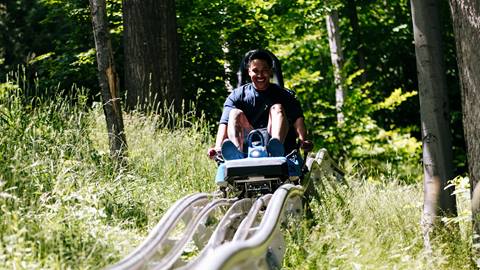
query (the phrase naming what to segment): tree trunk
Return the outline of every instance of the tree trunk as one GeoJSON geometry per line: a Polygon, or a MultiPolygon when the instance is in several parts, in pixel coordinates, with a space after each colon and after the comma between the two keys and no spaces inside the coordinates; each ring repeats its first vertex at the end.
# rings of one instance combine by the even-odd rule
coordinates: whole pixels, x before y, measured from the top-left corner
{"type": "Polygon", "coordinates": [[[127,93],[127,104],[130,109],[134,109],[138,104],[141,110],[153,109],[157,111],[163,107],[168,107],[173,103],[176,107],[180,107],[183,94],[180,82],[178,51],[178,44],[176,28],[175,0],[147,0],[143,1],[133,0],[123,0],[125,73],[125,86],[127,93]]]}
{"type": "Polygon", "coordinates": [[[328,34],[330,50],[332,65],[333,63],[334,78],[334,82],[336,86],[336,99],[337,121],[339,125],[342,125],[344,121],[344,116],[342,110],[343,105],[345,97],[345,91],[343,83],[342,71],[343,67],[343,54],[341,44],[340,33],[340,29],[338,19],[338,11],[333,9],[326,17],[327,30],[328,34]]]}
{"type": "MultiPolygon", "coordinates": [[[[454,33],[456,42],[457,58],[462,96],[462,102],[463,122],[467,153],[468,166],[472,195],[472,211],[474,228],[474,232],[477,236],[480,235],[480,186],[478,183],[480,179],[480,83],[480,2],[477,0],[449,0],[450,4],[453,22],[454,33]]],[[[476,258],[480,255],[478,245],[474,245],[476,258]]],[[[474,236],[474,244],[479,244],[480,239],[474,236]]]]}
{"type": "Polygon", "coordinates": [[[362,42],[362,36],[358,21],[357,7],[356,0],[347,0],[345,4],[345,9],[350,22],[350,25],[352,29],[351,36],[351,41],[355,49],[356,56],[358,63],[358,67],[363,70],[361,77],[363,83],[367,82],[367,70],[365,60],[364,44],[362,42]]]}
{"type": "Polygon", "coordinates": [[[456,205],[455,196],[451,195],[453,191],[452,189],[445,190],[448,181],[453,178],[453,168],[451,138],[448,115],[449,115],[445,70],[443,58],[440,23],[438,13],[438,4],[436,0],[427,0],[421,1],[411,0],[411,4],[417,66],[419,84],[423,153],[424,179],[424,206],[422,223],[426,248],[430,247],[430,236],[438,216],[451,215],[456,215],[456,205]]]}
{"type": "Polygon", "coordinates": [[[110,152],[112,156],[121,160],[125,154],[127,145],[124,130],[120,100],[118,96],[119,89],[118,76],[115,70],[112,48],[107,25],[106,6],[105,0],[89,0],[91,9],[92,18],[98,68],[98,76],[101,89],[103,103],[103,107],[106,120],[110,146],[110,152]]]}
{"type": "Polygon", "coordinates": [[[233,91],[233,85],[230,78],[231,78],[231,75],[232,71],[230,62],[227,60],[227,56],[229,52],[229,45],[226,41],[222,40],[222,46],[223,56],[225,60],[223,65],[225,74],[225,86],[227,90],[229,93],[233,91]]]}

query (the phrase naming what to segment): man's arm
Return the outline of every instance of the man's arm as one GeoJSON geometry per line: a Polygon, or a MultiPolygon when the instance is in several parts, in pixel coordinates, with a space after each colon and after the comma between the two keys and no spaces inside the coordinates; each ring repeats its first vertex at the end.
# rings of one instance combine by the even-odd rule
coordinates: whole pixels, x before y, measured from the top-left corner
{"type": "Polygon", "coordinates": [[[221,147],[223,142],[227,137],[227,125],[225,124],[219,124],[219,125],[216,137],[215,146],[208,149],[207,151],[207,155],[212,159],[214,158],[217,153],[221,150],[221,147]]]}
{"type": "Polygon", "coordinates": [[[221,146],[224,140],[228,137],[227,132],[227,124],[219,124],[219,125],[216,138],[215,144],[215,148],[216,150],[220,150],[221,148],[221,146]]]}
{"type": "Polygon", "coordinates": [[[307,140],[307,133],[303,117],[298,117],[295,121],[293,125],[296,132],[300,141],[300,147],[304,150],[308,152],[312,150],[313,148],[313,144],[311,141],[307,140]]]}
{"type": "Polygon", "coordinates": [[[298,117],[300,118],[297,118],[293,125],[300,141],[302,141],[302,142],[306,140],[306,128],[304,122],[304,118],[302,117],[298,117]]]}

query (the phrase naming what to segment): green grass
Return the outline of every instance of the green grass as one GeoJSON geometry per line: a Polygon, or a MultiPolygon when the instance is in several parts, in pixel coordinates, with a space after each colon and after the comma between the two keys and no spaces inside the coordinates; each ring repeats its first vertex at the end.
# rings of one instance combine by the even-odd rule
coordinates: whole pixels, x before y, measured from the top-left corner
{"type": "MultiPolygon", "coordinates": [[[[190,116],[178,116],[175,129],[165,129],[165,118],[132,113],[124,117],[128,147],[128,165],[117,165],[109,156],[106,128],[102,110],[98,104],[89,109],[80,97],[75,106],[67,99],[24,101],[21,90],[14,83],[0,84],[0,269],[99,269],[118,261],[136,247],[161,218],[163,213],[179,198],[195,192],[214,190],[215,164],[206,158],[205,152],[213,137],[209,135],[204,121],[190,116]]],[[[304,220],[302,225],[287,232],[287,252],[284,264],[287,269],[470,269],[468,221],[458,221],[464,232],[454,237],[447,231],[437,237],[433,256],[423,253],[421,232],[419,225],[422,203],[421,185],[404,185],[392,176],[376,181],[367,180],[350,169],[347,177],[351,188],[338,187],[338,194],[330,188],[324,190],[320,201],[314,200],[311,204],[313,220],[304,220]]]]}
{"type": "Polygon", "coordinates": [[[173,202],[185,195],[200,191],[214,190],[215,164],[207,159],[205,153],[207,136],[204,121],[185,116],[174,131],[162,128],[162,119],[153,116],[148,117],[133,113],[125,117],[126,134],[128,139],[129,153],[127,165],[121,166],[110,159],[103,111],[98,105],[91,109],[80,103],[74,106],[66,99],[59,98],[49,101],[37,100],[35,106],[22,100],[21,90],[11,84],[4,84],[0,90],[1,99],[0,110],[0,190],[0,269],[98,269],[119,260],[136,246],[147,234],[173,202]],[[182,127],[186,121],[192,121],[189,128],[182,127]]]}
{"type": "MultiPolygon", "coordinates": [[[[470,259],[471,240],[471,223],[465,218],[450,220],[456,226],[438,233],[434,240],[434,249],[431,255],[424,251],[420,222],[423,204],[422,184],[411,185],[399,184],[398,179],[390,179],[389,183],[370,182],[357,175],[350,174],[347,178],[350,188],[334,183],[325,189],[320,201],[314,200],[312,204],[313,222],[305,220],[301,229],[296,228],[286,231],[289,244],[285,261],[286,269],[453,269],[476,269],[470,259]]],[[[458,195],[459,210],[468,216],[469,202],[464,193],[458,195]]]]}

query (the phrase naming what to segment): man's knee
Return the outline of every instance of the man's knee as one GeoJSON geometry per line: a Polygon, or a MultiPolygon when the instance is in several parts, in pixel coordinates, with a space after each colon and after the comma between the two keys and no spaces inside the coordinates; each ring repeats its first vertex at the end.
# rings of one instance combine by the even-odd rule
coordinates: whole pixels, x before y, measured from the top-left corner
{"type": "Polygon", "coordinates": [[[249,121],[246,116],[244,112],[242,110],[235,108],[233,110],[232,108],[229,114],[229,123],[231,123],[235,126],[238,126],[243,128],[249,130],[252,128],[249,121]]]}
{"type": "Polygon", "coordinates": [[[229,119],[231,119],[235,121],[241,120],[239,119],[245,117],[245,115],[243,111],[239,109],[235,108],[231,109],[231,110],[229,114],[229,119]]]}

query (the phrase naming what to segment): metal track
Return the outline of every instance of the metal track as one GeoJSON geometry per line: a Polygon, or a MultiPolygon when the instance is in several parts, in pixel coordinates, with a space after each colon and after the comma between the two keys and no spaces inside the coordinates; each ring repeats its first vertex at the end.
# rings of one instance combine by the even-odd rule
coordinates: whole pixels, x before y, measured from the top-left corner
{"type": "MultiPolygon", "coordinates": [[[[278,230],[284,213],[291,198],[296,197],[301,197],[303,193],[303,188],[290,184],[286,184],[277,189],[271,198],[264,216],[259,226],[249,239],[233,241],[216,248],[213,252],[216,255],[207,257],[200,262],[197,269],[280,269],[284,251],[283,244],[275,248],[272,243],[278,242],[278,230]]],[[[283,242],[282,238],[279,243],[283,242]]],[[[297,207],[301,207],[301,203],[297,207]]]]}
{"type": "Polygon", "coordinates": [[[315,154],[310,154],[305,161],[309,170],[302,185],[284,184],[273,193],[265,195],[257,199],[247,198],[241,200],[235,199],[218,199],[212,194],[200,193],[187,196],[176,202],[167,212],[141,245],[121,261],[108,268],[117,270],[130,269],[260,269],[280,269],[285,250],[284,238],[280,229],[282,224],[288,224],[285,219],[290,218],[297,219],[302,218],[303,207],[302,199],[314,189],[314,183],[327,176],[342,181],[344,173],[329,156],[326,150],[322,149],[315,154]]]}
{"type": "Polygon", "coordinates": [[[139,247],[119,262],[108,268],[113,270],[134,269],[168,269],[174,265],[178,260],[188,242],[193,239],[195,233],[200,231],[204,236],[206,232],[205,226],[201,227],[213,212],[223,206],[229,206],[234,203],[237,199],[213,199],[213,194],[201,193],[186,196],[178,201],[172,206],[139,247]]]}

